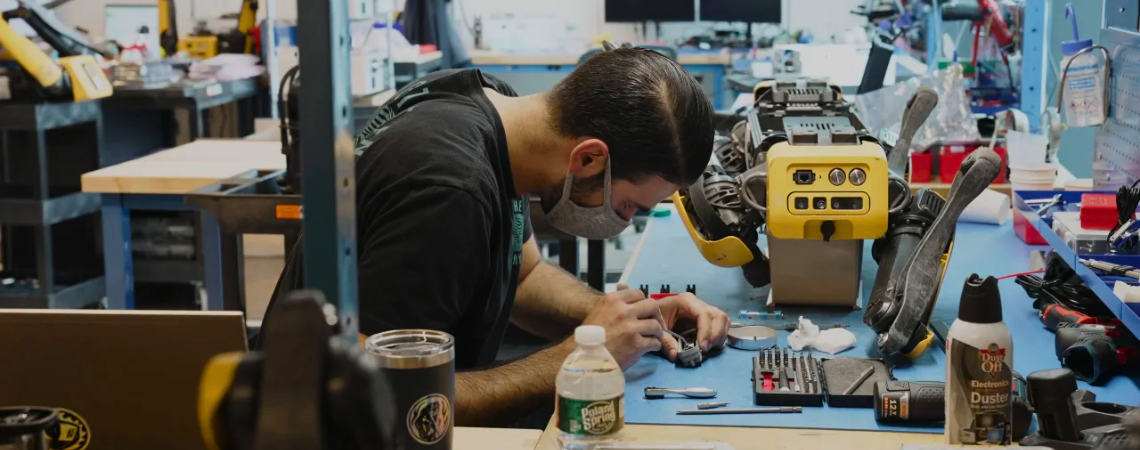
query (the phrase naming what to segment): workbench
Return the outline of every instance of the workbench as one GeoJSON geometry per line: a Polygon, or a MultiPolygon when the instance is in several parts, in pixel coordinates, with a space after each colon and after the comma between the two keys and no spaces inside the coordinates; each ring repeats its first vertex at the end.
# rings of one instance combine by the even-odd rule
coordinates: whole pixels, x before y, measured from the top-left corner
{"type": "Polygon", "coordinates": [[[113,164],[151,153],[157,149],[173,147],[208,135],[209,125],[206,110],[231,103],[237,102],[235,117],[222,116],[222,122],[235,122],[239,137],[253,132],[254,107],[258,78],[229,81],[202,81],[184,80],[162,88],[146,89],[133,89],[117,88],[112,96],[103,100],[105,129],[108,144],[117,148],[117,152],[131,157],[109,162],[113,164]],[[188,119],[188,135],[180,136],[182,128],[176,118],[177,111],[184,111],[188,119]]]}
{"type": "MultiPolygon", "coordinates": [[[[581,55],[571,54],[508,54],[478,50],[472,50],[471,55],[473,66],[501,78],[513,87],[519,95],[527,95],[547,91],[564,78],[575,68],[581,55]]],[[[727,107],[726,100],[725,78],[727,66],[731,64],[731,58],[729,54],[719,51],[702,51],[683,48],[678,50],[678,62],[697,78],[716,109],[727,107]]]]}
{"type": "Polygon", "coordinates": [[[396,89],[401,88],[412,81],[441,68],[442,53],[440,50],[431,52],[420,54],[413,58],[405,59],[394,59],[393,65],[396,89]]]}
{"type": "MultiPolygon", "coordinates": [[[[785,414],[721,416],[676,416],[675,409],[691,409],[704,400],[682,399],[644,400],[643,387],[712,387],[720,391],[716,401],[730,402],[730,407],[752,408],[751,359],[754,353],[728,348],[695,369],[682,369],[657,356],[647,355],[626,372],[626,436],[638,443],[660,443],[723,440],[738,449],[755,448],[755,442],[765,442],[780,448],[896,448],[898,444],[933,444],[942,442],[942,428],[880,426],[874,421],[871,409],[817,408],[805,407],[803,414],[785,414]]],[[[670,284],[675,292],[689,284],[695,284],[699,298],[726,311],[734,321],[770,325],[793,322],[801,315],[818,323],[846,322],[858,339],[855,347],[836,356],[878,358],[873,331],[862,324],[862,309],[777,306],[784,314],[784,319],[755,320],[738,318],[739,310],[763,310],[766,289],[755,290],[746,283],[739,268],[719,268],[705,261],[697,251],[675,211],[667,217],[652,217],[623,274],[622,282],[634,287],[645,284],[654,294],[662,284],[670,284]]],[[[937,328],[956,319],[958,301],[964,280],[970,273],[998,276],[1027,271],[1030,252],[1047,248],[1027,245],[1017,239],[1008,220],[1003,226],[959,223],[953,252],[932,322],[937,328]]],[[[1053,335],[1042,326],[1026,292],[1011,280],[1000,281],[1004,319],[1014,336],[1013,369],[1024,375],[1038,370],[1060,367],[1053,349],[1053,335]]],[[[895,359],[894,377],[902,380],[945,381],[945,354],[938,341],[922,356],[913,362],[895,359]]],[[[1118,375],[1104,386],[1092,387],[1080,381],[1079,388],[1092,390],[1103,401],[1140,405],[1140,374],[1118,375]]],[[[862,268],[863,298],[868,296],[878,266],[871,260],[869,241],[862,268]]],[[[538,449],[554,450],[557,428],[550,424],[538,449]]],[[[788,331],[779,331],[779,345],[786,346],[788,331]]],[[[816,351],[816,357],[832,357],[816,351]]]]}
{"type": "Polygon", "coordinates": [[[284,170],[285,160],[279,142],[204,139],[82,175],[82,192],[101,194],[103,234],[108,307],[112,309],[134,309],[134,284],[135,280],[168,281],[203,280],[207,294],[207,308],[211,310],[238,309],[237,299],[225,298],[223,291],[224,277],[240,276],[240,240],[223,239],[216,218],[209,213],[186,204],[185,195],[198,189],[224,180],[259,176],[266,171],[284,170]],[[197,234],[197,261],[147,261],[146,265],[133,266],[131,244],[131,210],[170,211],[201,211],[197,234]],[[236,254],[238,261],[225,261],[236,254]]]}

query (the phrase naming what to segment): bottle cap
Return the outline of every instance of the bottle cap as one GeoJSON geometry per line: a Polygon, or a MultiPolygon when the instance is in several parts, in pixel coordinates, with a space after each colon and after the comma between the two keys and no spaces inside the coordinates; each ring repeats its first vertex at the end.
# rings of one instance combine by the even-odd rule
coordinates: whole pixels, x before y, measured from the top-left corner
{"type": "Polygon", "coordinates": [[[1062,42],[1061,47],[1063,56],[1071,56],[1093,45],[1092,39],[1081,39],[1079,33],[1076,15],[1071,2],[1066,5],[1065,17],[1070,20],[1073,38],[1071,41],[1062,42]]]}
{"type": "Polygon", "coordinates": [[[603,327],[594,325],[585,325],[583,326],[579,326],[575,331],[575,342],[580,345],[597,345],[604,344],[605,340],[605,330],[603,327]]]}
{"type": "Polygon", "coordinates": [[[1002,322],[1002,310],[1001,299],[997,280],[993,277],[987,277],[983,280],[978,274],[970,274],[964,285],[960,302],[958,319],[967,322],[985,324],[1002,322]]]}
{"type": "Polygon", "coordinates": [[[1090,39],[1081,39],[1083,40],[1069,41],[1062,42],[1061,47],[1063,56],[1072,56],[1084,49],[1093,45],[1093,41],[1090,39]]]}

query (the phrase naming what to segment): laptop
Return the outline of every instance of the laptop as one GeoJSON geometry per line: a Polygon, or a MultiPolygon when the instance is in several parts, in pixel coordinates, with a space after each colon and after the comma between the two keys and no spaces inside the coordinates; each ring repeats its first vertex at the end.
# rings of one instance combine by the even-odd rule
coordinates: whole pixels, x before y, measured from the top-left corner
{"type": "Polygon", "coordinates": [[[200,376],[207,361],[218,353],[244,351],[247,347],[244,318],[239,312],[61,310],[0,310],[0,406],[37,406],[61,408],[56,448],[101,450],[205,449],[197,422],[197,393],[200,376]]]}

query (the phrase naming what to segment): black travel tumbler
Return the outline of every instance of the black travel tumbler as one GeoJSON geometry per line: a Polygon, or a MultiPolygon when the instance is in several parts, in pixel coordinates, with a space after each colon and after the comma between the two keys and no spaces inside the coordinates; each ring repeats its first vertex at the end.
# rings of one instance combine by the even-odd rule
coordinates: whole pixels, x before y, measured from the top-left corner
{"type": "Polygon", "coordinates": [[[454,338],[447,333],[431,330],[393,330],[371,336],[367,341],[366,350],[375,357],[392,387],[399,422],[396,428],[398,433],[403,434],[404,448],[408,450],[450,450],[452,446],[455,379],[454,350],[454,338]]]}

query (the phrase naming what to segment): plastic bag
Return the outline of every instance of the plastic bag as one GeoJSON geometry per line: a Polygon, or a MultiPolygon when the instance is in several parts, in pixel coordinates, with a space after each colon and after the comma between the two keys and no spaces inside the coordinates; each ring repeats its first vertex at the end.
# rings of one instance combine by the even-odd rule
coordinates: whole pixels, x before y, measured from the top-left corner
{"type": "Polygon", "coordinates": [[[980,139],[976,121],[971,111],[966,81],[962,75],[961,65],[952,65],[946,69],[937,71],[868,93],[854,97],[854,102],[860,119],[873,135],[877,136],[884,131],[897,133],[907,103],[918,88],[924,86],[934,89],[939,94],[939,102],[913,140],[913,146],[918,152],[940,142],[976,141],[980,139]]]}

